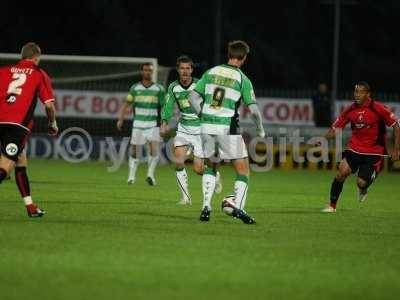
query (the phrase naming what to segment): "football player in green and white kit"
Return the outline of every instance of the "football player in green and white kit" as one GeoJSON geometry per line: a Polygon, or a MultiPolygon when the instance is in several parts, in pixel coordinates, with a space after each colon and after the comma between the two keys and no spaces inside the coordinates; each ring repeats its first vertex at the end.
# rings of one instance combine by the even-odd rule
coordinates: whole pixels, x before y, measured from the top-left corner
{"type": "Polygon", "coordinates": [[[159,145],[161,141],[160,132],[161,110],[164,104],[164,100],[165,92],[162,86],[152,81],[153,73],[153,67],[151,63],[145,63],[141,65],[140,72],[143,79],[139,82],[133,84],[131,88],[124,104],[120,112],[120,116],[116,127],[121,130],[125,117],[128,113],[132,105],[133,109],[133,124],[131,140],[131,155],[129,161],[129,171],[128,184],[133,184],[136,179],[136,171],[139,164],[138,154],[142,146],[148,144],[150,152],[148,156],[148,169],[146,181],[151,185],[156,185],[155,174],[155,170],[159,160],[159,145]]]}
{"type": "MultiPolygon", "coordinates": [[[[176,176],[178,184],[182,194],[182,197],[179,203],[183,205],[191,204],[191,196],[189,190],[188,178],[185,166],[185,161],[188,151],[193,151],[194,157],[193,168],[197,174],[202,175],[204,171],[204,163],[202,145],[200,134],[200,118],[195,114],[190,106],[188,99],[189,93],[194,89],[198,79],[192,77],[193,67],[193,62],[191,58],[187,56],[181,56],[177,59],[176,66],[179,77],[180,78],[169,85],[165,103],[162,113],[161,135],[167,135],[169,128],[168,124],[174,113],[175,102],[180,110],[180,117],[177,128],[177,133],[174,139],[174,155],[176,166],[176,176]]],[[[219,173],[217,173],[216,185],[215,190],[219,194],[222,190],[222,185],[220,181],[219,173]]]]}
{"type": "Polygon", "coordinates": [[[242,136],[239,131],[239,108],[242,102],[249,108],[259,137],[265,136],[261,115],[257,105],[252,84],[248,77],[239,69],[244,63],[249,52],[249,47],[244,41],[234,41],[228,44],[228,63],[214,67],[204,73],[189,96],[189,101],[193,109],[201,118],[201,134],[204,154],[207,165],[202,179],[203,193],[203,207],[200,217],[200,221],[209,221],[211,212],[211,200],[213,195],[216,179],[216,164],[209,159],[214,156],[217,145],[220,159],[230,159],[236,172],[236,180],[234,186],[235,201],[226,204],[232,207],[232,216],[240,219],[248,225],[256,222],[244,210],[248,190],[249,176],[249,166],[247,150],[242,136]]]}

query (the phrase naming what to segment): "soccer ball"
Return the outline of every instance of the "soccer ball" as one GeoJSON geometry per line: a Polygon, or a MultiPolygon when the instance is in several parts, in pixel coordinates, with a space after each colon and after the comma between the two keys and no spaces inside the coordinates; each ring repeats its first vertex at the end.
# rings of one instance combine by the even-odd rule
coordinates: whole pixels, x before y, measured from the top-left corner
{"type": "Polygon", "coordinates": [[[233,209],[235,206],[235,195],[227,195],[223,200],[221,204],[221,208],[226,215],[232,216],[233,210],[233,209]]]}

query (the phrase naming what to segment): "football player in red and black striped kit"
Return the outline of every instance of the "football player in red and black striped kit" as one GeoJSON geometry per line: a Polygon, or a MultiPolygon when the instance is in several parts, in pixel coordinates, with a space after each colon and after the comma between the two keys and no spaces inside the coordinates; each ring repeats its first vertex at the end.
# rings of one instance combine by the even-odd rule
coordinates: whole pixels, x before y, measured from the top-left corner
{"type": "Polygon", "coordinates": [[[364,82],[359,82],[355,85],[354,92],[354,97],[355,101],[342,112],[324,137],[329,139],[334,137],[336,128],[344,128],[349,122],[351,125],[352,134],[343,158],[339,165],[338,172],[333,181],[331,186],[330,197],[330,202],[323,212],[336,212],[336,205],[346,179],[350,174],[358,172],[357,184],[359,191],[359,201],[362,202],[366,199],[368,188],[372,183],[381,169],[384,157],[387,156],[386,139],[386,127],[394,127],[394,143],[391,155],[391,160],[399,160],[400,128],[398,119],[384,104],[370,98],[370,87],[368,83],[364,82]]]}
{"type": "Polygon", "coordinates": [[[53,136],[57,134],[58,130],[55,116],[54,95],[50,80],[46,72],[38,67],[40,60],[41,51],[39,46],[34,43],[28,43],[22,47],[21,55],[22,59],[15,65],[0,68],[0,149],[1,153],[0,168],[0,184],[9,174],[15,167],[15,179],[21,194],[24,200],[29,217],[41,217],[45,212],[38,208],[31,198],[30,193],[29,181],[26,173],[27,159],[25,151],[23,151],[33,126],[33,115],[37,101],[37,97],[44,104],[49,122],[48,133],[53,136]]]}

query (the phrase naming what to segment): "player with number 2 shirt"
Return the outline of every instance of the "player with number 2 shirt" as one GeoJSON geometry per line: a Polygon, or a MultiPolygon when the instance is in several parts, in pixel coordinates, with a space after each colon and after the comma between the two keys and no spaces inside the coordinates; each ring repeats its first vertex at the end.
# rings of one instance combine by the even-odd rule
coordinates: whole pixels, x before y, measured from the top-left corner
{"type": "Polygon", "coordinates": [[[32,202],[30,195],[29,181],[26,172],[27,161],[25,152],[23,152],[26,143],[33,126],[33,115],[37,101],[37,97],[44,104],[49,122],[48,133],[53,136],[57,134],[58,130],[55,116],[54,95],[50,80],[45,71],[38,67],[40,60],[41,51],[38,45],[34,43],[28,43],[22,47],[21,55],[22,59],[17,64],[0,68],[0,150],[1,154],[0,167],[0,184],[15,167],[16,179],[17,184],[25,203],[29,217],[41,217],[45,212],[41,210],[32,202]]]}

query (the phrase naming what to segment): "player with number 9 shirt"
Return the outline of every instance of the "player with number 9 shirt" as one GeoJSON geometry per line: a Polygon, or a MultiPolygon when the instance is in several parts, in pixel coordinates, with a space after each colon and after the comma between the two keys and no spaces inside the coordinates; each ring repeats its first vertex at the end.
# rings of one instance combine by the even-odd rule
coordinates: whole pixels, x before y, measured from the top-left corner
{"type": "Polygon", "coordinates": [[[201,118],[201,132],[204,156],[206,160],[207,166],[203,176],[203,207],[200,217],[200,221],[210,221],[211,203],[215,185],[216,164],[212,159],[218,147],[219,159],[231,160],[237,175],[234,187],[236,207],[233,208],[233,216],[241,219],[245,223],[253,225],[254,221],[244,210],[248,190],[249,170],[248,153],[242,136],[239,130],[239,108],[242,102],[249,108],[257,129],[257,133],[260,138],[265,136],[261,115],[257,105],[252,84],[249,79],[240,69],[246,60],[250,47],[243,41],[234,41],[228,44],[228,63],[216,66],[205,72],[190,95],[189,100],[193,109],[201,118]]]}

